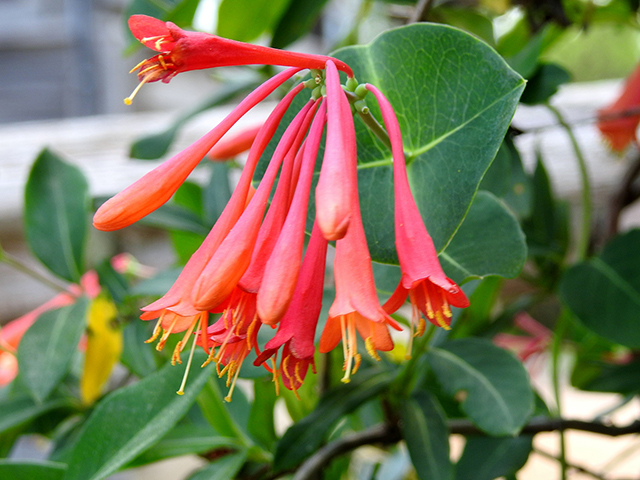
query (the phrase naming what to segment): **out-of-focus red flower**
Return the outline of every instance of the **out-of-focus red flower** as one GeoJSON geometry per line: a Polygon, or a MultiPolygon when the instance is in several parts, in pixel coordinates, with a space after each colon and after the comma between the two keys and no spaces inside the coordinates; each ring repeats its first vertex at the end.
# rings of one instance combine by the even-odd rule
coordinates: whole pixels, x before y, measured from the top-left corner
{"type": "Polygon", "coordinates": [[[640,72],[640,63],[634,71],[627,79],[620,96],[610,105],[600,110],[599,109],[597,126],[613,150],[621,153],[632,142],[637,141],[636,133],[640,120],[640,72]]]}
{"type": "Polygon", "coordinates": [[[82,276],[80,285],[73,284],[69,286],[69,291],[60,293],[45,303],[28,313],[8,323],[0,328],[0,386],[10,383],[18,373],[18,364],[15,356],[19,344],[26,331],[30,328],[40,315],[47,311],[56,309],[73,304],[83,294],[93,299],[101,292],[96,271],[89,271],[82,276]]]}
{"type": "Polygon", "coordinates": [[[233,135],[226,136],[216,143],[207,155],[207,159],[214,161],[224,161],[229,160],[250,149],[257,135],[261,128],[261,125],[247,128],[246,128],[233,135]]]}
{"type": "Polygon", "coordinates": [[[516,335],[505,333],[500,333],[494,336],[493,341],[496,345],[514,352],[523,362],[534,355],[542,353],[551,343],[553,336],[553,332],[537,321],[526,312],[520,312],[515,316],[514,325],[523,331],[529,334],[529,336],[516,335]]]}

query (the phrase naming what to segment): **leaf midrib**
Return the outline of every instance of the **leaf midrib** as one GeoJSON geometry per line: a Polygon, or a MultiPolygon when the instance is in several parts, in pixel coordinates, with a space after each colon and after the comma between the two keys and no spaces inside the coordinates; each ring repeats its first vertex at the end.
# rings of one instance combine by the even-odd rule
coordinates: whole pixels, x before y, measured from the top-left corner
{"type": "Polygon", "coordinates": [[[501,411],[505,412],[505,416],[509,421],[510,425],[514,425],[514,419],[507,404],[503,399],[500,393],[486,377],[481,372],[462,360],[461,358],[446,350],[438,348],[434,348],[431,352],[437,355],[440,355],[461,368],[473,378],[478,378],[480,382],[495,399],[499,406],[501,411]]]}

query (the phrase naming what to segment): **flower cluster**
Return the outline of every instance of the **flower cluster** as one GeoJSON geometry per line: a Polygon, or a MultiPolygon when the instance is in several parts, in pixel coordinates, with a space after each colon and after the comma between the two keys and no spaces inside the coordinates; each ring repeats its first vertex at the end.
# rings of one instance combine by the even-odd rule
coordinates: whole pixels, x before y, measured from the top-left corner
{"type": "Polygon", "coordinates": [[[266,64],[290,67],[261,85],[245,99],[212,131],[105,203],[95,215],[94,224],[100,230],[115,230],[131,224],[165,203],[207,153],[244,114],[303,68],[311,70],[311,79],[294,87],[279,103],[257,132],[253,132],[251,145],[241,177],[225,209],[196,253],[190,258],[174,285],[162,298],[143,308],[142,319],[158,321],[150,341],[158,340],[157,348],[162,349],[171,333],[183,334],[174,351],[172,361],[180,363],[180,354],[188,342],[201,346],[218,366],[219,375],[228,375],[229,400],[243,361],[253,349],[258,353],[256,365],[262,364],[273,373],[275,382],[295,392],[301,385],[310,366],[314,370],[314,336],[321,309],[328,241],[335,241],[334,271],[336,295],[320,340],[319,352],[328,352],[342,342],[345,357],[343,381],[347,382],[359,367],[358,335],[363,339],[366,351],[374,358],[394,347],[389,328],[401,329],[391,316],[409,297],[413,310],[412,334],[421,335],[427,321],[447,329],[451,320],[451,306],[466,307],[469,302],[460,288],[444,274],[409,187],[399,125],[390,103],[374,85],[358,86],[348,65],[331,57],[287,52],[230,41],[213,35],[183,31],[174,24],[139,15],[130,18],[129,26],[140,42],[161,53],[137,66],[140,82],[167,81],[179,72],[225,65],[266,64]],[[360,100],[370,91],[377,99],[392,147],[395,184],[395,235],[403,279],[392,297],[383,307],[379,303],[360,211],[357,182],[357,149],[352,108],[346,91],[360,100]],[[257,189],[253,189],[252,180],[257,163],[295,97],[308,87],[312,91],[309,99],[286,128],[257,189]],[[312,177],[326,125],[326,141],[315,195],[316,217],[308,245],[304,250],[305,228],[312,177]],[[260,352],[256,335],[264,323],[279,330],[260,352]],[[341,85],[339,71],[346,72],[348,88],[341,85]],[[210,324],[210,314],[220,315],[210,324]]]}

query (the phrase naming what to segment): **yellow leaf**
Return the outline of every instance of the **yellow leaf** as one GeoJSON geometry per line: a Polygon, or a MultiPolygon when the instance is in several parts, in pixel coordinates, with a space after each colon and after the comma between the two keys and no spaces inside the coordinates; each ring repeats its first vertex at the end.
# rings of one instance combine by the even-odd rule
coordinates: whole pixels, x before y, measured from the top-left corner
{"type": "Polygon", "coordinates": [[[91,303],[88,313],[88,322],[87,345],[84,366],[80,386],[81,397],[84,404],[90,405],[101,395],[103,388],[110,376],[112,369],[119,360],[123,345],[122,332],[116,321],[117,310],[112,300],[99,295],[91,303]]]}

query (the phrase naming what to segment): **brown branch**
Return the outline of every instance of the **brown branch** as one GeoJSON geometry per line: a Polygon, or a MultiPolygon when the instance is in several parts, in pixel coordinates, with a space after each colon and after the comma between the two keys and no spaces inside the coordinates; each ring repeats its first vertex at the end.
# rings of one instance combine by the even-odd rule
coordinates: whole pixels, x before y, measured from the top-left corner
{"type": "MultiPolygon", "coordinates": [[[[292,480],[311,480],[336,457],[342,455],[363,445],[376,444],[388,445],[396,443],[402,439],[401,433],[398,425],[386,423],[374,426],[362,431],[345,436],[324,446],[305,461],[297,471],[292,480]]],[[[530,420],[528,424],[524,426],[519,434],[524,435],[563,430],[578,430],[610,436],[617,436],[640,433],[640,419],[628,425],[620,427],[599,422],[590,422],[568,419],[556,419],[544,417],[537,417],[530,420]]],[[[448,422],[450,433],[466,435],[487,435],[468,420],[461,420],[455,419],[448,422]]],[[[581,468],[571,464],[570,468],[581,468]]]]}

